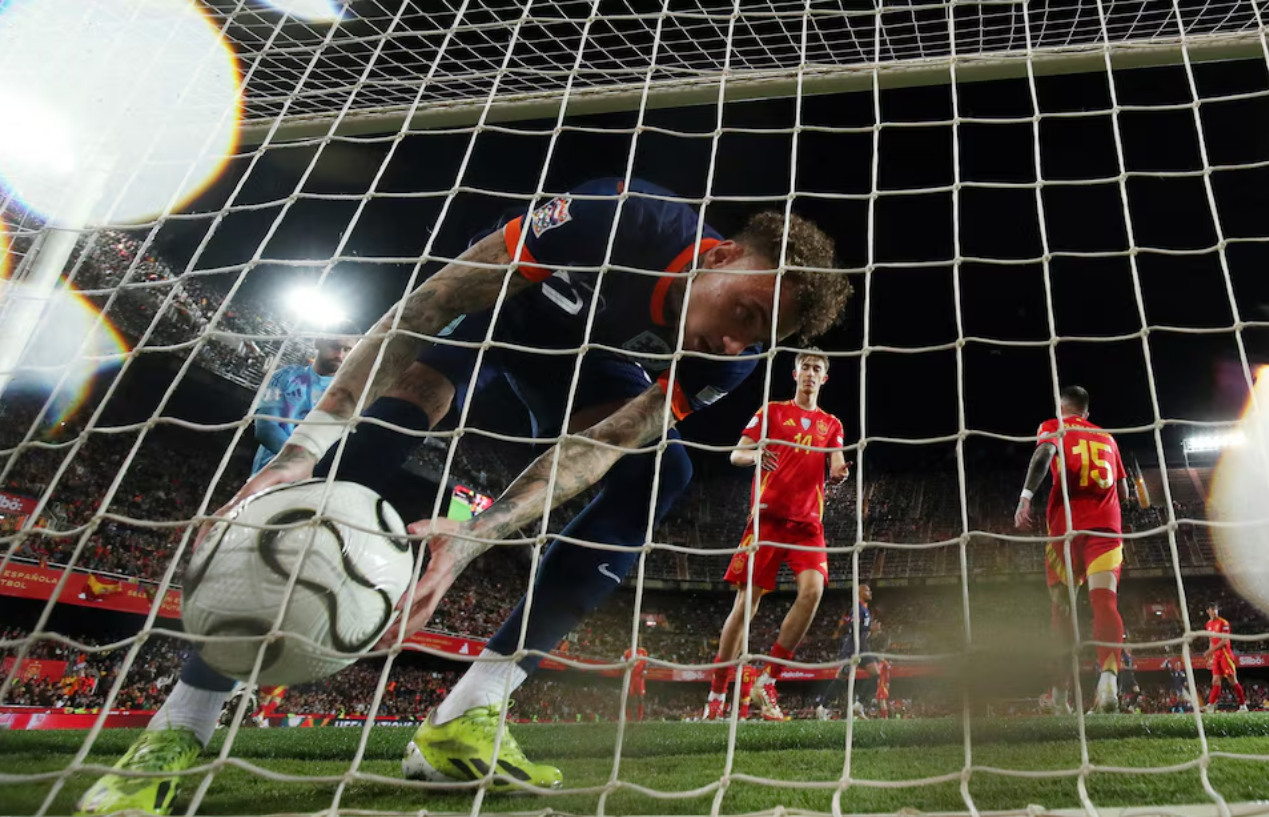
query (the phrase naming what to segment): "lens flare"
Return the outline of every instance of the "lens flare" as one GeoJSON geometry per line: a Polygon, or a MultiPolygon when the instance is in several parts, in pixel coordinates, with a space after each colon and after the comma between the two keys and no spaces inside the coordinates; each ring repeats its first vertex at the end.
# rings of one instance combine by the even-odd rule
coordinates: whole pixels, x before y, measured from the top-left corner
{"type": "MultiPolygon", "coordinates": [[[[128,343],[109,321],[100,317],[100,311],[95,304],[72,288],[59,289],[47,302],[37,328],[20,358],[18,371],[9,388],[19,393],[47,395],[56,391],[52,408],[46,421],[55,425],[73,416],[91,393],[95,376],[119,367],[129,350],[128,343]]],[[[4,313],[8,300],[23,298],[23,284],[7,281],[0,284],[0,316],[4,313]]]]}
{"type": "Polygon", "coordinates": [[[0,281],[6,281],[14,264],[11,258],[11,254],[10,245],[4,223],[0,220],[0,281]]]}
{"type": "Polygon", "coordinates": [[[332,22],[340,18],[345,11],[343,4],[334,0],[263,0],[265,4],[283,13],[308,22],[332,22]]]}
{"type": "Polygon", "coordinates": [[[5,77],[5,118],[0,133],[0,180],[29,208],[48,220],[71,225],[147,220],[185,203],[212,182],[236,147],[241,106],[241,83],[235,57],[208,17],[190,0],[10,0],[0,3],[0,71],[5,77]]]}
{"type": "Polygon", "coordinates": [[[1221,570],[1234,588],[1263,612],[1269,612],[1269,377],[1261,377],[1268,367],[1257,368],[1256,383],[1237,427],[1245,439],[1243,444],[1225,449],[1213,476],[1208,517],[1219,525],[1212,528],[1214,550],[1221,570]]]}

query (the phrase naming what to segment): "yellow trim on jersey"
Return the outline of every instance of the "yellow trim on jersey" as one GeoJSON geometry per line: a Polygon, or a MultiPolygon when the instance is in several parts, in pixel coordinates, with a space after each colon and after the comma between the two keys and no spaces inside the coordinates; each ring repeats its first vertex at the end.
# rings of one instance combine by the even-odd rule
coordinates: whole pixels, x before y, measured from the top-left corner
{"type": "Polygon", "coordinates": [[[1112,571],[1120,566],[1123,561],[1123,547],[1120,545],[1114,549],[1099,556],[1087,565],[1086,574],[1092,574],[1101,572],[1112,571]]]}

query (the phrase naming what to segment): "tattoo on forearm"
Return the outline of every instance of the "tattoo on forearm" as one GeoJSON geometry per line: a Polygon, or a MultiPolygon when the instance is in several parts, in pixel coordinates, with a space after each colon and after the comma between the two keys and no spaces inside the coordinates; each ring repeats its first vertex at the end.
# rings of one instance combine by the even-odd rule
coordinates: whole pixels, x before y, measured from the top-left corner
{"type": "Polygon", "coordinates": [[[509,297],[532,284],[528,279],[512,273],[509,267],[497,268],[467,266],[466,262],[508,266],[510,259],[500,233],[495,233],[474,245],[458,260],[435,274],[384,316],[365,338],[355,346],[318,406],[340,418],[351,418],[359,396],[366,388],[371,368],[382,344],[386,341],[387,345],[365,401],[366,406],[390,387],[424,347],[425,341],[408,335],[394,334],[388,339],[397,310],[402,310],[397,329],[435,336],[458,315],[481,311],[493,307],[506,279],[509,297]]]}
{"type": "Polygon", "coordinates": [[[1033,492],[1038,489],[1047,473],[1055,451],[1054,446],[1047,444],[1037,448],[1032,457],[1029,466],[1024,485],[1025,489],[1033,492]]]}
{"type": "Polygon", "coordinates": [[[502,539],[598,482],[629,449],[645,445],[658,437],[662,431],[665,396],[659,387],[653,387],[612,415],[576,437],[569,438],[536,459],[508,488],[491,507],[473,520],[471,532],[487,539],[502,539]],[[554,489],[548,499],[547,493],[557,447],[559,452],[554,489]],[[619,447],[615,448],[592,444],[592,440],[619,447]]]}

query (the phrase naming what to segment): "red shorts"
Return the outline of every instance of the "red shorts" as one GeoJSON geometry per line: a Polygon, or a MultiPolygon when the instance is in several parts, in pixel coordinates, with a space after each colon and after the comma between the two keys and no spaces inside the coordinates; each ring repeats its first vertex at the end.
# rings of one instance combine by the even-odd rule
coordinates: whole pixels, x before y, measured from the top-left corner
{"type": "Polygon", "coordinates": [[[1237,665],[1236,660],[1231,650],[1227,648],[1218,651],[1211,657],[1210,664],[1210,670],[1213,676],[1218,677],[1231,677],[1236,676],[1236,669],[1237,665]]]}
{"type": "MultiPolygon", "coordinates": [[[[1075,575],[1075,587],[1083,585],[1088,574],[1107,571],[1113,571],[1117,579],[1120,575],[1123,558],[1122,539],[1089,535],[1078,535],[1069,542],[1071,549],[1071,566],[1075,575]]],[[[1066,570],[1065,551],[1068,541],[1047,542],[1045,553],[1047,585],[1051,587],[1058,584],[1068,585],[1066,570]]]]}
{"type": "MultiPolygon", "coordinates": [[[[765,591],[775,590],[780,565],[787,563],[795,576],[807,570],[816,570],[828,581],[828,561],[822,524],[814,522],[797,522],[780,519],[760,518],[758,541],[816,548],[813,550],[798,550],[762,544],[755,555],[753,570],[754,586],[765,591]]],[[[726,582],[743,588],[748,582],[749,553],[737,553],[733,558],[724,577],[726,582]]],[[[751,519],[746,533],[740,547],[748,547],[754,540],[753,524],[751,519]]]]}

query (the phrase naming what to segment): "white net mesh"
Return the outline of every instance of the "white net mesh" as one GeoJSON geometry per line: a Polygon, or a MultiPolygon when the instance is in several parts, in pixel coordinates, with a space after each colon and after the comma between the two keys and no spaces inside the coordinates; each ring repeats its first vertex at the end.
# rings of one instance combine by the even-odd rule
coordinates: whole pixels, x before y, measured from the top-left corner
{"type": "MultiPolygon", "coordinates": [[[[1269,749],[1259,717],[1221,721],[1192,711],[1206,684],[1201,601],[1226,602],[1254,704],[1266,700],[1264,615],[1234,597],[1219,576],[1204,507],[1212,460],[1180,461],[1183,437],[1225,427],[1239,412],[1259,354],[1265,296],[1258,190],[1266,163],[1264,6],[1251,3],[689,3],[354,4],[338,21],[303,22],[267,5],[215,0],[206,19],[235,53],[243,82],[241,146],[198,196],[140,220],[54,222],[13,184],[0,200],[0,272],[9,276],[0,324],[38,310],[38,326],[0,358],[3,668],[0,719],[17,729],[61,722],[87,730],[59,740],[0,740],[17,761],[0,778],[15,813],[65,813],[136,735],[112,727],[142,725],[172,687],[187,641],[171,629],[195,527],[246,480],[272,376],[308,356],[316,331],[281,296],[299,282],[339,296],[363,327],[461,253],[506,208],[528,209],[594,176],[651,179],[728,236],[756,209],[801,212],[830,234],[857,293],[843,327],[825,337],[833,373],[823,407],[845,420],[854,473],[826,510],[830,584],[815,622],[781,682],[786,708],[810,723],[747,724],[733,705],[727,725],[633,722],[631,648],[649,648],[651,716],[670,721],[699,718],[718,635],[733,600],[719,582],[744,531],[751,472],[730,476],[724,460],[756,406],[787,397],[792,341],[774,344],[734,395],[683,424],[697,477],[661,525],[649,506],[641,556],[612,600],[568,634],[566,651],[517,691],[506,718],[569,723],[511,726],[529,756],[564,768],[565,789],[509,803],[480,781],[440,790],[395,774],[407,732],[373,726],[414,724],[444,697],[523,593],[532,611],[545,547],[593,494],[556,509],[471,566],[414,644],[368,660],[327,681],[286,691],[269,725],[346,724],[360,729],[255,731],[247,695],[185,780],[176,808],[187,813],[564,811],[573,813],[1022,812],[1037,804],[1103,814],[1128,805],[1257,814],[1269,749]],[[1035,646],[1049,627],[1042,548],[1010,525],[1034,426],[1054,413],[1057,388],[1075,379],[1088,385],[1139,479],[1127,521],[1122,609],[1138,659],[1142,716],[1086,719],[1094,650],[1087,606],[1074,611],[1081,648],[1071,717],[1031,718],[1051,657],[1035,646]],[[894,664],[898,725],[858,721],[850,704],[875,695],[872,673],[851,674],[833,724],[814,720],[817,695],[843,664],[844,619],[860,582],[872,582],[885,635],[871,646],[894,664]],[[1167,660],[1183,670],[1184,686],[1168,686],[1167,660]]],[[[402,478],[443,486],[413,516],[481,505],[559,437],[529,424],[520,395],[497,383],[419,441],[402,478]]],[[[500,353],[569,360],[563,428],[576,414],[584,351],[602,347],[592,308],[578,344],[550,351],[485,335],[472,380],[500,353]]],[[[776,593],[746,624],[741,662],[762,665],[792,597],[776,593]]],[[[672,442],[666,409],[651,444],[658,483],[672,442]]],[[[656,360],[674,377],[695,356],[682,339],[656,360]]],[[[0,56],[0,68],[21,89],[44,69],[0,56]]],[[[608,235],[598,276],[662,272],[623,268],[608,235]]],[[[194,85],[169,110],[208,106],[194,85]]],[[[494,302],[492,328],[513,308],[504,288],[494,302]]],[[[571,463],[556,452],[548,458],[550,486],[571,463]]],[[[12,113],[35,120],[41,112],[22,97],[12,113]]]]}

